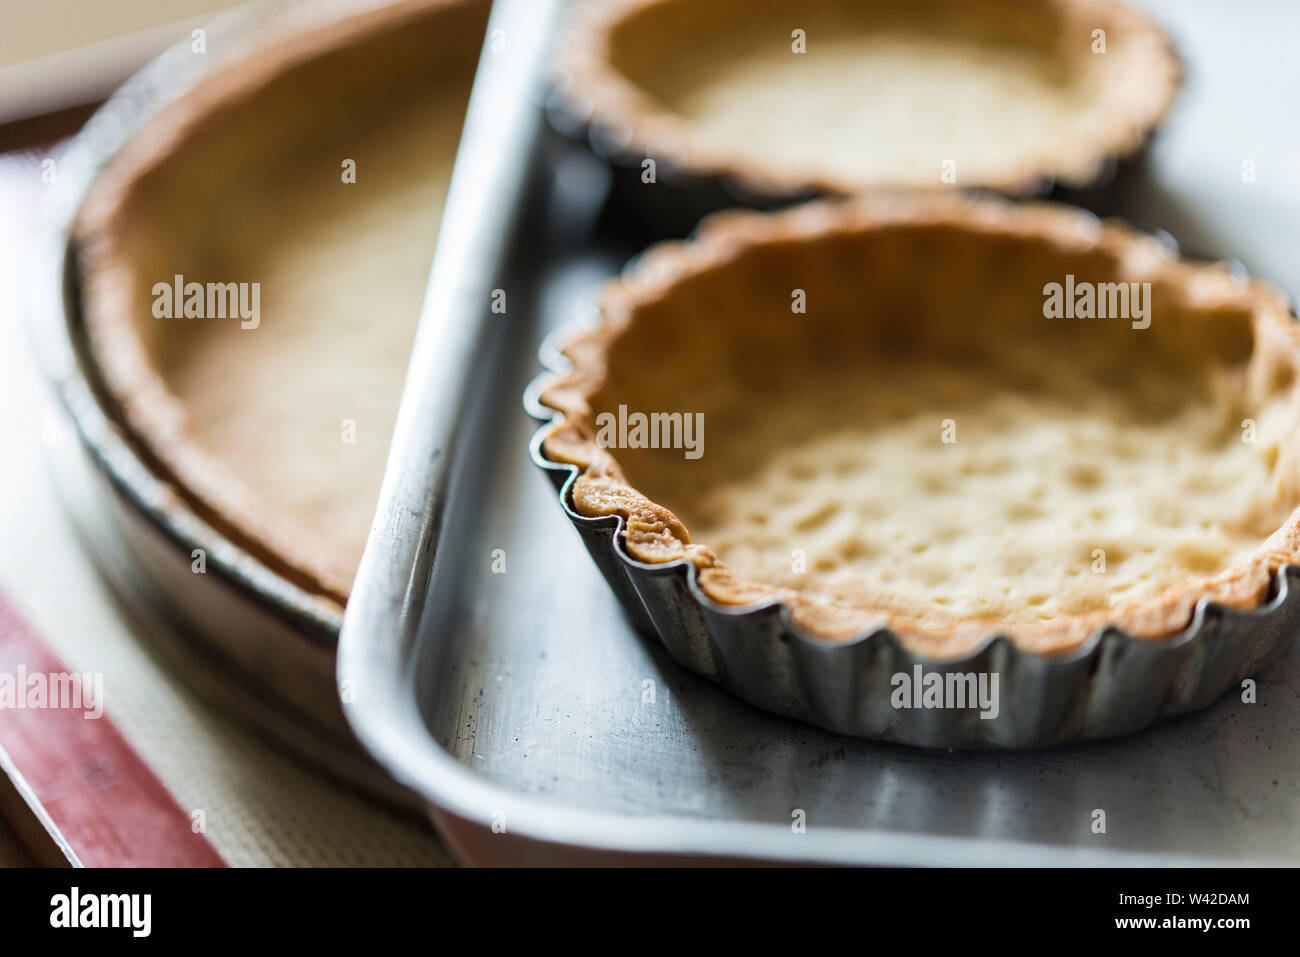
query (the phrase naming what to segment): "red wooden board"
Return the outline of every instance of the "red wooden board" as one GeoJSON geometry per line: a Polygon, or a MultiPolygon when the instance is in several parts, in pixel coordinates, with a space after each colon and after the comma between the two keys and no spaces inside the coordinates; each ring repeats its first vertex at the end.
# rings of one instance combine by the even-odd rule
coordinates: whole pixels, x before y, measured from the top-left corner
{"type": "MultiPolygon", "coordinates": [[[[177,802],[107,718],[113,699],[112,674],[102,678],[105,714],[93,719],[84,716],[95,704],[83,695],[80,708],[25,706],[40,703],[32,688],[55,687],[49,676],[68,675],[69,669],[48,649],[0,591],[0,684],[0,714],[0,743],[84,865],[91,867],[222,867],[226,864],[202,834],[193,831],[190,815],[177,802]],[[28,693],[20,706],[4,696],[6,690],[28,693]],[[17,688],[18,679],[25,677],[24,688],[17,688]]],[[[61,703],[72,701],[65,692],[61,703]]]]}

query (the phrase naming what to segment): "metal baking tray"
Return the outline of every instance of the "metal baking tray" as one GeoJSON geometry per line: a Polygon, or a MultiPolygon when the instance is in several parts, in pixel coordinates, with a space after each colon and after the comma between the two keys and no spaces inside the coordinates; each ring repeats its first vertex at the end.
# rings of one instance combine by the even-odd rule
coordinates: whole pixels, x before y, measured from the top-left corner
{"type": "Polygon", "coordinates": [[[769,861],[875,864],[1098,865],[1273,864],[1300,863],[1300,649],[1294,646],[1258,678],[1256,704],[1229,694],[1198,713],[1166,722],[1137,735],[1049,750],[948,752],[846,738],[758,710],[678,665],[658,641],[639,632],[599,573],[528,454],[536,423],[518,407],[546,334],[591,309],[590,292],[645,244],[603,212],[609,169],[583,149],[545,136],[531,165],[519,161],[537,137],[538,118],[525,102],[493,115],[482,104],[515,81],[502,72],[476,88],[375,523],[341,633],[338,678],[348,720],[373,755],[427,803],[432,818],[465,861],[481,864],[769,861]],[[473,127],[501,123],[507,150],[474,141],[473,127]],[[508,314],[487,313],[487,291],[507,290],[508,314]],[[538,190],[528,189],[528,165],[544,176],[538,190]]]}

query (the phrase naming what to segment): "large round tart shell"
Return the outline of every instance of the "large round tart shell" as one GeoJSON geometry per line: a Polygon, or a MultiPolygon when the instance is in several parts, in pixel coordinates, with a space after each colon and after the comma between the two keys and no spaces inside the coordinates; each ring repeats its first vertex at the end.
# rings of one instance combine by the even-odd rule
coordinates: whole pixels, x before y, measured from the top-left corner
{"type": "Polygon", "coordinates": [[[90,351],[112,413],[149,462],[202,515],[237,545],[289,580],[340,605],[346,601],[369,531],[488,11],[483,0],[408,0],[390,5],[340,4],[335,18],[304,30],[296,20],[263,32],[244,50],[147,121],[109,162],[86,196],[75,233],[90,351]],[[187,282],[259,284],[260,323],[247,329],[240,318],[191,318],[155,315],[157,283],[172,287],[178,274],[187,282]]]}

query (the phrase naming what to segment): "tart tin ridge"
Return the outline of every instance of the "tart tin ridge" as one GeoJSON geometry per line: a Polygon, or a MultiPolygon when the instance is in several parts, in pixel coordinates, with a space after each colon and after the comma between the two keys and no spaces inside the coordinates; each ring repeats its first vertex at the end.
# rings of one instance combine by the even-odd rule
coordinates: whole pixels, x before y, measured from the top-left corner
{"type": "Polygon", "coordinates": [[[538,353],[543,370],[529,385],[522,399],[527,413],[543,423],[530,440],[530,458],[554,483],[561,506],[628,615],[641,631],[656,634],[675,660],[758,707],[842,734],[932,748],[1036,748],[1131,734],[1163,719],[1203,708],[1248,677],[1266,669],[1288,648],[1300,625],[1300,566],[1285,563],[1274,572],[1264,603],[1243,611],[1201,597],[1186,628],[1159,639],[1140,639],[1110,624],[1097,628],[1079,647],[1053,654],[1025,650],[994,629],[971,650],[951,659],[929,657],[908,648],[895,630],[879,625],[841,639],[815,635],[796,625],[790,607],[773,596],[745,605],[724,605],[705,594],[690,558],[652,564],[634,559],[622,545],[625,520],[621,515],[588,517],[575,509],[571,491],[582,469],[547,458],[542,444],[564,414],[542,404],[541,395],[569,369],[562,345],[592,328],[592,317],[585,316],[548,334],[538,353]],[[890,703],[894,676],[916,672],[998,674],[997,716],[983,719],[977,708],[894,708],[890,703]]]}

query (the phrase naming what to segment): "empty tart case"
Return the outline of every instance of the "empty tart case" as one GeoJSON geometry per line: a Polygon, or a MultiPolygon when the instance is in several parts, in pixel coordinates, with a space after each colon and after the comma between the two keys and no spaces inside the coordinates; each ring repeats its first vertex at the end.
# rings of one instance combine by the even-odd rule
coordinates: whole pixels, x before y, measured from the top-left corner
{"type": "Polygon", "coordinates": [[[1166,35],[1143,14],[1116,0],[1011,0],[975,5],[949,0],[796,3],[792,0],[765,3],[761,12],[738,0],[579,0],[560,35],[546,113],[554,136],[594,152],[610,171],[607,216],[653,239],[684,236],[705,214],[736,206],[770,210],[816,197],[840,197],[891,188],[977,191],[1012,196],[1052,197],[1107,212],[1175,100],[1184,69],[1166,35]],[[826,78],[852,78],[837,92],[826,78]]]}
{"type": "MultiPolygon", "coordinates": [[[[346,594],[331,594],[246,532],[269,528],[255,517],[241,522],[195,492],[238,470],[197,468],[204,481],[195,485],[167,466],[188,418],[175,399],[155,403],[113,388],[103,346],[117,347],[118,370],[149,356],[146,325],[132,319],[151,315],[147,296],[136,310],[127,299],[174,274],[165,257],[146,263],[142,249],[180,255],[199,246],[222,258],[202,279],[267,279],[264,267],[227,274],[232,249],[251,250],[247,204],[267,175],[292,170],[297,190],[340,183],[338,164],[324,148],[308,177],[289,145],[314,132],[338,136],[352,158],[363,148],[376,151],[370,174],[408,193],[418,178],[382,174],[400,163],[420,165],[428,154],[373,137],[416,127],[387,110],[437,107],[431,88],[452,68],[462,68],[466,100],[490,5],[482,0],[416,0],[378,5],[368,0],[312,0],[305,3],[244,5],[205,24],[209,54],[195,56],[189,35],[131,78],[97,111],[59,159],[59,189],[50,194],[47,225],[33,258],[28,311],[36,354],[50,385],[47,452],[56,489],[89,553],[146,638],[196,690],[315,765],[394,804],[412,806],[411,794],[390,780],[360,747],[346,724],[336,685],[336,650],[346,594]],[[115,211],[90,238],[80,229],[91,205],[115,211]],[[146,433],[122,410],[132,403],[158,426],[146,433]],[[219,177],[241,159],[258,175],[219,177]],[[109,235],[118,254],[109,261],[90,248],[89,238],[101,252],[109,235]],[[317,123],[306,118],[321,102],[328,105],[317,123]],[[159,188],[180,190],[160,201],[159,188]]],[[[257,218],[257,250],[281,243],[299,220],[274,203],[277,219],[257,218]]],[[[316,234],[336,245],[358,231],[321,227],[333,203],[317,203],[316,234]]],[[[412,329],[427,277],[428,259],[415,265],[412,329]]],[[[375,272],[337,254],[361,279],[373,284],[375,272]]],[[[286,370],[304,368],[303,351],[286,354],[286,370]]],[[[258,428],[286,411],[267,405],[258,428]]],[[[160,382],[162,364],[137,370],[160,382]]],[[[363,211],[373,203],[372,189],[352,207],[363,211]]],[[[247,384],[226,365],[220,379],[247,384]]],[[[392,369],[400,388],[404,352],[392,369]]],[[[204,379],[201,366],[190,366],[190,381],[204,379]]],[[[437,135],[427,122],[417,136],[437,135]]]]}
{"type": "MultiPolygon", "coordinates": [[[[544,370],[524,392],[524,409],[543,424],[530,443],[531,458],[553,482],[562,508],[631,621],[644,633],[657,635],[677,662],[760,708],[842,734],[932,748],[1036,748],[1130,734],[1166,718],[1201,709],[1276,661],[1300,629],[1300,569],[1290,561],[1296,538],[1289,523],[1268,541],[1291,535],[1253,570],[1255,588],[1222,601],[1209,594],[1185,602],[1176,627],[1140,636],[1105,617],[1068,642],[1018,641],[999,627],[979,626],[948,652],[888,624],[868,624],[852,632],[810,627],[780,588],[748,601],[722,601],[690,557],[643,562],[628,551],[629,511],[611,507],[605,515],[583,514],[573,495],[585,468],[548,453],[547,440],[570,425],[553,396],[573,380],[573,345],[590,362],[590,344],[609,323],[586,315],[548,335],[539,353],[544,370]],[[995,715],[981,708],[896,706],[900,674],[917,687],[953,676],[998,675],[995,715]]],[[[1079,224],[1080,254],[1118,233],[1172,258],[1168,242],[1121,226],[1105,226],[1089,213],[1054,204],[1017,205],[994,199],[918,198],[880,196],[847,204],[815,203],[782,213],[730,212],[708,218],[690,241],[658,244],[629,264],[620,286],[705,242],[723,256],[781,221],[836,224],[856,216],[945,217],[944,207],[964,218],[968,209],[980,231],[1027,216],[1079,224]]],[[[1293,322],[1295,309],[1270,287],[1245,279],[1239,265],[1175,263],[1193,283],[1214,273],[1206,287],[1229,283],[1260,290],[1267,310],[1293,322]]],[[[1162,621],[1176,621],[1165,608],[1162,621]]]]}

